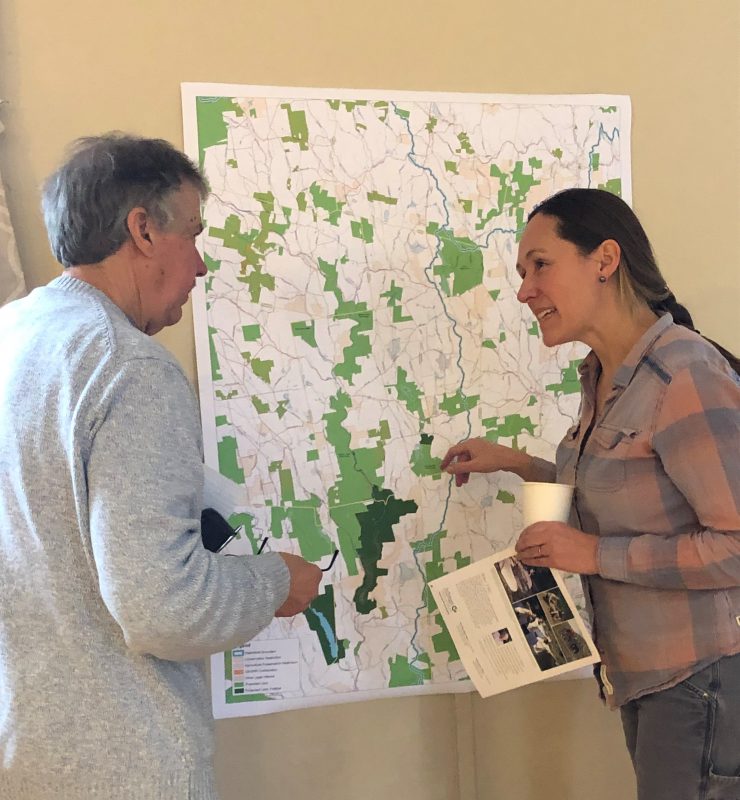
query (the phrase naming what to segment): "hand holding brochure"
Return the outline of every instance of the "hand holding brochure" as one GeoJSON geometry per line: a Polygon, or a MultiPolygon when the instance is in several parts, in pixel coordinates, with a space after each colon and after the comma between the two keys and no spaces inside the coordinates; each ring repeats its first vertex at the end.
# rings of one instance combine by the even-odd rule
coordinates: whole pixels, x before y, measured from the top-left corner
{"type": "Polygon", "coordinates": [[[470,679],[483,698],[547,678],[568,673],[599,661],[598,653],[559,572],[545,567],[531,567],[519,562],[513,547],[430,582],[429,586],[470,679]]]}

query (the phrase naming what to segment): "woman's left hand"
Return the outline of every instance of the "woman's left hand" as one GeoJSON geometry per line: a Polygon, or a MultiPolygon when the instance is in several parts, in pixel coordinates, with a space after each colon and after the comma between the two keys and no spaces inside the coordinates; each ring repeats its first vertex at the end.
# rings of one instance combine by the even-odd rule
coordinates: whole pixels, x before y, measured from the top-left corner
{"type": "Polygon", "coordinates": [[[537,522],[526,528],[520,536],[515,546],[519,560],[530,566],[543,566],[581,574],[594,574],[598,573],[597,552],[598,537],[580,531],[561,522],[537,522]]]}

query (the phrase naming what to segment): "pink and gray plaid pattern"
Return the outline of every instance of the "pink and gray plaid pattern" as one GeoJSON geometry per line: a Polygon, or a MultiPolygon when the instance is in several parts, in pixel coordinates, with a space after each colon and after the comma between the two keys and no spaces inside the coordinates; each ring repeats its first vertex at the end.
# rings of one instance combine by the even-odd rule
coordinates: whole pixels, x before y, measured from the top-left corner
{"type": "Polygon", "coordinates": [[[612,708],[653,690],[669,687],[724,655],[740,653],[740,381],[725,359],[700,336],[676,324],[665,314],[644,334],[619,370],[600,419],[593,421],[595,388],[600,365],[592,352],[580,367],[583,396],[579,423],[567,432],[557,451],[557,480],[576,485],[573,524],[598,537],[599,575],[584,577],[584,586],[593,614],[595,639],[606,669],[602,689],[612,708]]]}

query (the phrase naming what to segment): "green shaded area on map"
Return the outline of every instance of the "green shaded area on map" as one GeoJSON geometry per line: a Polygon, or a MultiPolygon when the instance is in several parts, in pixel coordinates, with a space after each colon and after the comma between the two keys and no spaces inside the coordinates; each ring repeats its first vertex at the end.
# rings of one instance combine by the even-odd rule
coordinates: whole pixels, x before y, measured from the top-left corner
{"type": "Polygon", "coordinates": [[[388,441],[391,437],[389,422],[383,418],[380,422],[379,427],[368,430],[368,437],[379,439],[383,441],[388,441]]]}
{"type": "Polygon", "coordinates": [[[246,325],[242,326],[243,337],[245,341],[257,341],[261,336],[261,330],[259,324],[253,324],[251,325],[246,325]]]}
{"type": "Polygon", "coordinates": [[[366,218],[362,217],[359,221],[351,220],[351,226],[352,236],[366,242],[368,244],[373,242],[374,230],[373,225],[366,218]]]}
{"type": "Polygon", "coordinates": [[[373,103],[373,107],[376,111],[378,118],[380,122],[384,122],[387,120],[389,109],[389,105],[388,101],[377,101],[373,103]]]}
{"type": "Polygon", "coordinates": [[[235,437],[230,435],[225,435],[219,440],[217,445],[218,453],[219,470],[221,474],[229,478],[235,483],[242,485],[245,481],[244,470],[238,465],[238,458],[237,441],[235,437]]]}
{"type": "Polygon", "coordinates": [[[452,397],[445,394],[439,405],[440,409],[446,412],[450,417],[470,410],[476,406],[480,396],[476,395],[468,396],[464,395],[462,390],[458,390],[452,397]]]}
{"type": "Polygon", "coordinates": [[[291,323],[291,331],[293,335],[301,339],[314,348],[318,347],[315,336],[315,323],[314,319],[309,321],[300,321],[291,323]]]}
{"type": "Polygon", "coordinates": [[[293,143],[298,144],[301,150],[308,150],[309,133],[307,125],[306,114],[304,110],[293,110],[290,103],[284,103],[279,107],[287,112],[290,131],[290,136],[284,136],[280,139],[286,143],[293,143]]]}
{"type": "Polygon", "coordinates": [[[505,172],[498,166],[494,164],[490,166],[490,175],[498,179],[499,183],[499,190],[497,194],[497,205],[486,212],[479,209],[477,213],[478,221],[475,226],[476,230],[483,230],[491,220],[505,215],[509,218],[515,216],[515,228],[518,240],[525,223],[525,211],[524,204],[532,187],[539,185],[541,181],[535,179],[535,171],[542,168],[542,160],[532,157],[527,160],[531,172],[525,172],[524,161],[517,161],[510,173],[505,172]]]}
{"type": "Polygon", "coordinates": [[[413,664],[409,663],[408,657],[398,654],[393,658],[389,658],[388,662],[390,669],[390,673],[388,686],[391,688],[418,685],[422,685],[425,680],[431,680],[432,676],[431,671],[431,661],[427,653],[420,653],[413,664]],[[421,662],[421,666],[416,666],[421,662]]]}
{"type": "Polygon", "coordinates": [[[338,201],[335,197],[331,196],[328,191],[322,188],[314,181],[309,188],[309,192],[315,208],[323,210],[327,212],[327,221],[332,225],[337,226],[343,209],[346,203],[338,201]]]}
{"type": "Polygon", "coordinates": [[[277,472],[281,489],[281,499],[284,504],[295,500],[295,494],[292,474],[289,468],[282,468],[282,462],[277,461],[270,464],[269,468],[269,472],[277,472]]]}
{"type": "Polygon", "coordinates": [[[434,436],[422,433],[420,437],[420,442],[414,449],[411,456],[411,470],[419,477],[431,477],[435,480],[439,480],[441,477],[440,467],[441,459],[431,455],[431,448],[434,436]]]}
{"type": "Polygon", "coordinates": [[[513,439],[513,445],[514,449],[518,449],[518,436],[524,432],[534,436],[535,426],[529,417],[523,417],[518,414],[511,414],[504,417],[502,421],[499,421],[499,417],[482,418],[482,424],[486,429],[485,438],[496,443],[500,438],[509,438],[513,439]]]}
{"type": "Polygon", "coordinates": [[[274,412],[280,420],[287,412],[287,407],[289,403],[288,399],[279,400],[274,409],[270,408],[269,404],[257,395],[251,395],[251,402],[259,415],[274,412]]]}
{"type": "Polygon", "coordinates": [[[387,305],[393,309],[393,320],[394,324],[413,320],[410,315],[404,316],[401,304],[403,289],[395,285],[395,281],[393,278],[390,288],[385,292],[381,293],[380,297],[388,300],[387,305]]]}
{"type": "Polygon", "coordinates": [[[617,178],[607,180],[605,183],[597,185],[599,189],[603,189],[621,197],[622,191],[622,184],[621,179],[617,178]]]}
{"type": "Polygon", "coordinates": [[[380,202],[385,203],[391,205],[395,205],[398,203],[398,199],[390,196],[383,195],[375,191],[367,192],[367,199],[372,202],[380,202]]]}
{"type": "Polygon", "coordinates": [[[457,137],[460,144],[460,148],[457,148],[455,152],[459,153],[464,152],[469,155],[473,155],[475,152],[470,143],[469,135],[465,132],[457,133],[457,137]]]}
{"type": "Polygon", "coordinates": [[[281,490],[281,504],[273,506],[271,512],[271,534],[278,539],[283,535],[283,521],[287,520],[290,524],[289,536],[298,542],[302,557],[314,563],[334,552],[334,544],[330,537],[323,531],[319,515],[321,499],[313,493],[306,499],[297,499],[292,474],[289,469],[282,466],[282,462],[273,462],[269,468],[269,472],[277,472],[281,490]]]}
{"type": "Polygon", "coordinates": [[[393,388],[397,391],[398,397],[406,406],[411,413],[417,414],[421,422],[428,422],[429,418],[424,415],[421,401],[424,396],[416,383],[411,380],[407,379],[407,372],[402,367],[398,366],[396,383],[393,388]]]}
{"type": "Polygon", "coordinates": [[[274,212],[275,207],[274,196],[269,192],[253,194],[262,207],[259,217],[260,227],[242,232],[240,219],[235,215],[230,215],[225,219],[224,228],[210,227],[208,231],[210,236],[222,240],[225,247],[235,250],[242,256],[238,281],[247,284],[252,303],[258,303],[263,289],[274,291],[275,285],[274,276],[263,272],[265,258],[269,253],[279,248],[278,244],[270,240],[271,235],[282,236],[290,226],[291,208],[282,207],[286,222],[278,222],[274,212]]]}
{"type": "Polygon", "coordinates": [[[570,360],[568,367],[561,370],[561,378],[560,383],[549,384],[545,386],[546,391],[554,392],[556,396],[560,394],[572,394],[580,391],[580,384],[578,368],[583,359],[570,360]]]}
{"type": "Polygon", "coordinates": [[[441,263],[433,265],[433,274],[440,276],[443,291],[448,296],[458,296],[481,284],[483,279],[483,255],[480,247],[467,237],[456,237],[450,230],[439,227],[437,223],[431,221],[427,227],[427,232],[436,236],[441,246],[439,252],[441,263]],[[449,280],[451,276],[453,280],[451,287],[449,280]]]}
{"type": "Polygon", "coordinates": [[[200,167],[203,167],[206,150],[212,146],[227,143],[227,124],[223,117],[226,112],[234,112],[237,117],[244,116],[244,110],[231,98],[198,96],[196,100],[196,116],[198,136],[199,158],[200,167]]]}
{"type": "Polygon", "coordinates": [[[264,414],[269,412],[270,410],[269,404],[261,400],[259,396],[255,395],[252,395],[251,398],[252,403],[256,410],[258,414],[264,414]]]}
{"type": "Polygon", "coordinates": [[[336,481],[328,490],[329,514],[337,528],[340,552],[350,575],[358,575],[358,560],[364,571],[363,581],[355,595],[356,608],[361,613],[368,613],[376,606],[369,596],[377,584],[378,577],[387,573],[376,566],[381,556],[383,542],[393,541],[393,527],[403,515],[415,512],[418,506],[412,501],[399,500],[388,490],[381,488],[382,481],[377,474],[385,459],[384,441],[391,437],[387,421],[382,421],[378,430],[368,431],[368,435],[379,440],[374,447],[351,448],[351,434],[343,426],[351,406],[351,398],[340,390],[330,401],[331,411],[323,415],[327,442],[334,448],[339,471],[336,481]]]}
{"type": "MultiPolygon", "coordinates": [[[[447,530],[441,530],[428,535],[424,540],[412,543],[412,548],[415,553],[430,552],[432,557],[424,564],[425,580],[428,583],[447,574],[441,552],[441,542],[447,535],[447,530]]],[[[434,620],[440,628],[439,632],[432,636],[432,645],[435,653],[447,653],[449,662],[459,660],[458,652],[443,620],[442,615],[438,613],[437,604],[429,588],[425,586],[423,593],[423,598],[428,612],[434,616],[434,620]]],[[[454,569],[459,569],[469,564],[471,560],[458,551],[454,554],[455,564],[454,569]]]]}
{"type": "Polygon", "coordinates": [[[328,105],[337,112],[343,104],[347,112],[351,112],[357,106],[368,106],[368,100],[343,101],[338,99],[333,100],[327,100],[328,105]]]}
{"type": "Polygon", "coordinates": [[[339,470],[335,483],[327,490],[329,514],[337,529],[340,552],[350,575],[358,575],[357,552],[360,546],[360,526],[356,515],[365,509],[365,503],[371,499],[373,488],[382,482],[377,474],[384,461],[385,449],[381,438],[375,447],[351,448],[351,435],[343,426],[352,403],[349,395],[341,391],[329,399],[330,410],[323,415],[327,442],[334,448],[339,470]]]}
{"type": "Polygon", "coordinates": [[[255,375],[268,384],[270,383],[270,373],[274,365],[274,361],[270,359],[262,359],[252,356],[250,352],[245,351],[240,354],[249,365],[255,375]]]}
{"type": "Polygon", "coordinates": [[[354,375],[359,373],[361,369],[357,363],[358,359],[368,356],[371,352],[371,343],[367,332],[373,329],[373,312],[367,308],[367,302],[345,301],[338,286],[338,276],[336,263],[327,262],[319,257],[318,262],[319,268],[325,279],[324,291],[333,293],[337,301],[337,308],[333,316],[334,320],[350,319],[354,323],[350,331],[350,345],[344,348],[343,352],[344,360],[333,368],[334,374],[345,379],[352,385],[354,375]]]}
{"type": "Polygon", "coordinates": [[[364,571],[363,582],[355,592],[354,600],[358,613],[369,614],[378,604],[368,596],[376,588],[378,579],[388,573],[387,569],[379,567],[383,544],[394,541],[393,526],[398,523],[402,516],[416,512],[419,508],[413,500],[402,501],[396,498],[390,490],[373,486],[372,496],[373,502],[357,515],[360,528],[360,545],[357,554],[364,571]]]}
{"type": "Polygon", "coordinates": [[[221,266],[221,261],[212,258],[208,253],[204,253],[203,258],[207,269],[210,274],[217,272],[221,266]]]}
{"type": "Polygon", "coordinates": [[[219,361],[214,340],[215,335],[218,334],[218,330],[210,326],[208,328],[211,377],[213,382],[221,381],[223,379],[221,374],[219,361]]]}

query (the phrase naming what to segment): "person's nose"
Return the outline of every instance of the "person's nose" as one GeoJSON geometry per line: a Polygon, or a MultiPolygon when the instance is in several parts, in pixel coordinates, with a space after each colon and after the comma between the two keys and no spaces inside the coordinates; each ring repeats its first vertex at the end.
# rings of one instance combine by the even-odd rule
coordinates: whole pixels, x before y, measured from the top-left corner
{"type": "Polygon", "coordinates": [[[208,271],[203,258],[198,252],[198,258],[199,262],[198,266],[196,270],[196,277],[202,277],[206,275],[208,271]]]}
{"type": "Polygon", "coordinates": [[[536,294],[536,288],[534,284],[534,279],[525,274],[516,296],[518,301],[524,304],[529,302],[536,294]]]}

